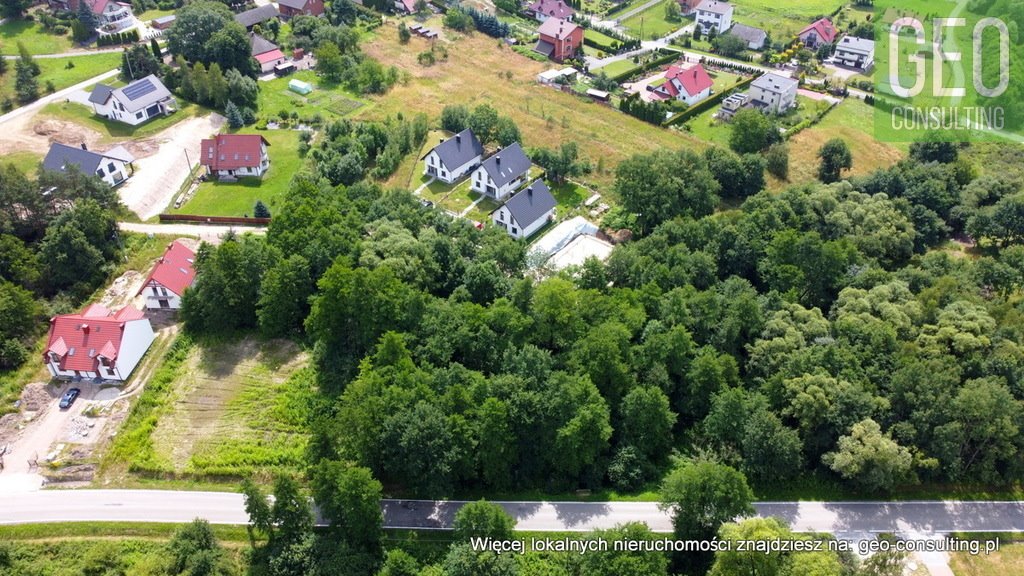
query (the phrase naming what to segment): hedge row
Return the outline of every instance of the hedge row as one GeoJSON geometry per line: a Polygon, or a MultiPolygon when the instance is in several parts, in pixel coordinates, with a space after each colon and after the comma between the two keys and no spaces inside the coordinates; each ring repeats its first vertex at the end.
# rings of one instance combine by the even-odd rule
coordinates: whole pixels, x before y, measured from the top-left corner
{"type": "Polygon", "coordinates": [[[666,64],[673,62],[683,56],[683,53],[664,48],[659,48],[658,53],[663,54],[662,56],[610,77],[609,78],[616,82],[620,82],[630,77],[635,74],[645,72],[666,64]]]}
{"type": "Polygon", "coordinates": [[[666,127],[681,123],[707,110],[716,105],[728,95],[734,92],[744,88],[754,81],[755,77],[750,77],[738,83],[731,88],[714,95],[666,119],[661,125],[666,127]]]}
{"type": "Polygon", "coordinates": [[[97,46],[105,46],[126,44],[140,41],[140,35],[137,29],[133,29],[129,31],[99,36],[97,42],[97,46]]]}

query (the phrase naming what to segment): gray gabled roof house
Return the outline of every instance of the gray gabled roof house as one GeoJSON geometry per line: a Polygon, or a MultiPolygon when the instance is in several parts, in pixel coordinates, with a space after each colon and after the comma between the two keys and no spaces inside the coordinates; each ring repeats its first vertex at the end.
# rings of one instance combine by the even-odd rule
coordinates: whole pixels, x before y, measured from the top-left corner
{"type": "Polygon", "coordinates": [[[447,183],[452,183],[479,164],[484,151],[481,143],[470,128],[466,129],[436,145],[421,158],[425,160],[424,174],[435,177],[447,183]]]}
{"type": "Polygon", "coordinates": [[[103,84],[96,84],[88,99],[93,106],[95,112],[112,120],[116,120],[133,125],[137,125],[155,116],[174,112],[174,99],[170,92],[154,74],[149,76],[136,80],[126,86],[116,89],[103,84]]]}
{"type": "Polygon", "coordinates": [[[473,172],[472,185],[473,190],[497,199],[502,199],[521,185],[528,177],[532,164],[520,145],[516,142],[490,156],[473,172]]]}
{"type": "Polygon", "coordinates": [[[736,23],[732,26],[728,33],[739,38],[744,41],[749,49],[754,50],[760,50],[765,44],[767,37],[767,33],[761,29],[743,24],[736,23]]]}
{"type": "Polygon", "coordinates": [[[492,220],[494,224],[503,227],[513,238],[527,238],[554,218],[555,213],[556,201],[549,189],[544,182],[538,179],[525,188],[514,195],[502,206],[492,213],[492,220]]]}
{"type": "Polygon", "coordinates": [[[268,4],[244,11],[234,16],[234,20],[240,24],[248,30],[251,30],[253,26],[278,17],[281,15],[272,2],[268,4]]]}
{"type": "Polygon", "coordinates": [[[50,148],[42,163],[42,170],[64,173],[69,167],[73,167],[83,174],[88,175],[95,175],[111,185],[119,184],[130,176],[130,165],[135,159],[121,145],[107,152],[100,153],[87,150],[84,144],[80,147],[71,146],[59,143],[52,143],[50,148]]]}

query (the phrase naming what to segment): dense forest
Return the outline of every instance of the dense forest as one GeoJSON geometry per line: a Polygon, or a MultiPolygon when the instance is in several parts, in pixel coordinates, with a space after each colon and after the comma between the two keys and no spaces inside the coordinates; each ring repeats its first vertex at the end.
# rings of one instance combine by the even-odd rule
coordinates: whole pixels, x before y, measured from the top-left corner
{"type": "Polygon", "coordinates": [[[541,280],[525,269],[524,245],[490,228],[480,231],[419,204],[405,191],[386,191],[365,182],[333,187],[315,174],[300,175],[265,238],[247,237],[202,251],[197,284],[185,299],[183,319],[192,332],[259,329],[267,336],[293,336],[313,348],[323,399],[313,412],[313,461],[350,460],[368,467],[393,493],[440,498],[478,490],[613,488],[632,491],[662,477],[672,453],[716,460],[744,471],[756,488],[813,473],[868,493],[880,493],[919,482],[1001,485],[1021,476],[1022,351],[1018,292],[1024,277],[1020,170],[985,171],[978,152],[943,143],[914,144],[909,159],[866,177],[753,194],[737,210],[715,211],[730,163],[710,155],[666,151],[630,159],[617,169],[616,191],[626,209],[643,215],[640,239],[617,248],[606,264],[591,259],[582,268],[541,280]],[[953,237],[978,240],[968,254],[942,248],[953,237]]]}

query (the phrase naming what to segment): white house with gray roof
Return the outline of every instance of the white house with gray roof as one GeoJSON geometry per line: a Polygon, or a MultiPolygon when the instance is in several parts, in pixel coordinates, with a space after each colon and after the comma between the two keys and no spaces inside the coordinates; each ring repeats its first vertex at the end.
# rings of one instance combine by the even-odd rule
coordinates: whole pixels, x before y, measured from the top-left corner
{"type": "Polygon", "coordinates": [[[175,100],[169,91],[155,75],[150,75],[133,82],[122,88],[115,88],[102,84],[97,84],[88,98],[97,114],[113,120],[132,125],[139,125],[155,117],[165,115],[175,111],[175,100]]]}
{"type": "Polygon", "coordinates": [[[874,41],[851,36],[844,36],[841,41],[837,43],[833,57],[833,61],[837,64],[851,68],[863,70],[868,70],[873,66],[874,54],[874,41]]]}
{"type": "Polygon", "coordinates": [[[533,182],[526,188],[513,195],[506,203],[492,213],[491,217],[494,224],[503,228],[514,238],[519,239],[528,237],[541,228],[555,217],[556,200],[544,182],[538,179],[533,182]]]}
{"type": "Polygon", "coordinates": [[[799,84],[798,80],[773,73],[766,73],[752,82],[750,87],[748,105],[760,109],[763,113],[780,114],[784,113],[796,105],[796,98],[799,84]]]}
{"type": "Polygon", "coordinates": [[[714,30],[716,34],[720,34],[730,29],[732,25],[732,19],[734,10],[732,5],[727,2],[716,0],[703,0],[697,7],[695,11],[695,25],[700,26],[702,33],[706,34],[714,30]]]}
{"type": "Polygon", "coordinates": [[[83,174],[97,176],[110,185],[115,186],[126,180],[132,173],[131,167],[134,157],[122,147],[118,146],[106,152],[95,152],[87,150],[84,144],[80,147],[70,146],[59,143],[53,143],[43,161],[42,168],[48,171],[65,173],[69,167],[73,167],[83,174]]]}
{"type": "Polygon", "coordinates": [[[422,157],[425,161],[424,174],[434,177],[446,183],[451,184],[480,164],[484,151],[482,145],[471,129],[467,128],[452,137],[442,141],[422,157]]]}
{"type": "Polygon", "coordinates": [[[522,185],[528,179],[532,163],[526,155],[518,142],[500,150],[485,160],[473,173],[471,180],[471,189],[477,192],[498,200],[502,199],[522,185]]]}

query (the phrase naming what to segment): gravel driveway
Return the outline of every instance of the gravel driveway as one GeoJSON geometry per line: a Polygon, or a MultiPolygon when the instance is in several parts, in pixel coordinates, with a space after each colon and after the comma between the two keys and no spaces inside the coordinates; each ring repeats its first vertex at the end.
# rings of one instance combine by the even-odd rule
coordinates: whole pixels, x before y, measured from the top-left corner
{"type": "Polygon", "coordinates": [[[214,112],[206,116],[193,118],[181,122],[160,133],[157,137],[159,152],[136,161],[134,175],[118,189],[122,202],[143,220],[154,217],[164,210],[189,174],[188,159],[194,167],[200,159],[200,140],[216,133],[225,121],[224,117],[214,112]]]}

